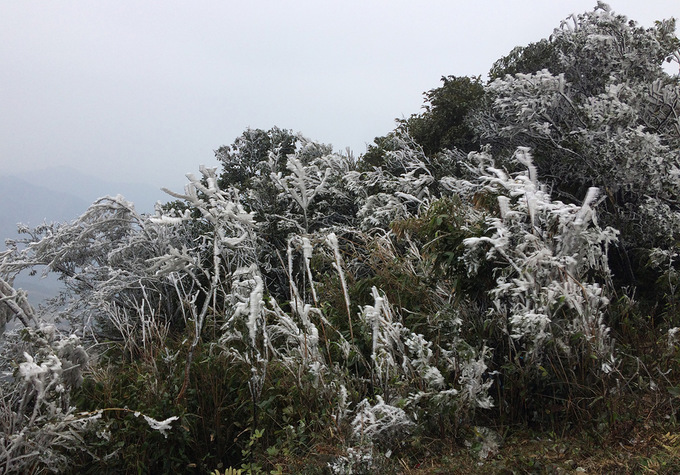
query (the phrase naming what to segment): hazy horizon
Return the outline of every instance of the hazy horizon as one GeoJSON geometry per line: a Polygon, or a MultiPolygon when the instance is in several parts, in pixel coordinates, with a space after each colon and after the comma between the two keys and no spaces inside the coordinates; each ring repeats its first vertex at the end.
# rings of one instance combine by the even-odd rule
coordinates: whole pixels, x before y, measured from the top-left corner
{"type": "MultiPolygon", "coordinates": [[[[570,14],[593,10],[595,0],[553,3],[537,1],[492,1],[474,4],[439,1],[420,3],[402,1],[360,2],[264,1],[245,3],[204,1],[194,2],[50,2],[29,1],[0,3],[0,103],[4,104],[0,125],[0,175],[9,175],[61,165],[114,181],[146,183],[156,188],[182,189],[185,173],[196,172],[200,164],[216,166],[213,150],[230,143],[248,127],[267,129],[277,125],[342,150],[349,146],[357,156],[365,151],[365,146],[394,128],[394,120],[421,111],[423,92],[439,86],[442,75],[481,75],[484,79],[493,62],[514,48],[546,37],[570,14]]],[[[675,0],[611,0],[612,9],[648,27],[656,20],[680,15],[680,3],[675,0]]]]}

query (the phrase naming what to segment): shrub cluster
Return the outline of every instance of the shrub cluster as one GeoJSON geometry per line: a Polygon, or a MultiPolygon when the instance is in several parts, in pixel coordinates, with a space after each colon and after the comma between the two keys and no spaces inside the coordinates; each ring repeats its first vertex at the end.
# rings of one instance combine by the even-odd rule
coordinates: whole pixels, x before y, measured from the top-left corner
{"type": "MultiPolygon", "coordinates": [[[[3,336],[0,424],[0,464],[5,472],[58,471],[127,472],[296,471],[313,452],[320,471],[355,473],[382,470],[394,453],[404,458],[437,439],[477,440],[482,458],[497,450],[499,435],[487,426],[522,423],[555,430],[592,422],[610,424],[643,410],[634,394],[678,390],[676,229],[680,219],[678,79],[664,74],[659,64],[679,48],[669,21],[645,31],[600,3],[593,13],[573,17],[548,40],[513,52],[494,66],[491,82],[447,77],[442,90],[430,90],[426,112],[405,121],[358,159],[282,129],[248,130],[232,145],[215,151],[224,169],[204,168],[152,215],[141,215],[122,196],[99,199],[75,222],[30,228],[0,256],[0,318],[20,320],[25,329],[3,336]],[[65,284],[62,294],[36,313],[11,283],[24,270],[58,273],[65,284]],[[59,321],[64,334],[44,321],[59,321]]],[[[659,411],[672,407],[672,397],[665,397],[659,411]]]]}

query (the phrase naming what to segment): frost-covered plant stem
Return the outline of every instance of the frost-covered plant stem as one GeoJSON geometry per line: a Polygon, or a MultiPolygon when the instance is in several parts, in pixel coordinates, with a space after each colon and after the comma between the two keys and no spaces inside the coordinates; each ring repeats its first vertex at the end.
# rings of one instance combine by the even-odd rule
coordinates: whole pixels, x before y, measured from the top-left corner
{"type": "Polygon", "coordinates": [[[3,305],[7,307],[17,319],[19,319],[26,328],[36,327],[37,323],[34,312],[32,308],[25,297],[14,289],[10,284],[0,277],[0,307],[3,305]]]}
{"type": "Polygon", "coordinates": [[[339,248],[337,236],[333,233],[329,233],[326,239],[326,241],[333,251],[335,261],[332,266],[337,270],[342,287],[348,319],[351,340],[354,341],[354,336],[350,306],[350,299],[343,268],[342,259],[339,248]]]}
{"type": "Polygon", "coordinates": [[[292,173],[284,178],[281,173],[271,173],[271,178],[278,187],[283,190],[295,201],[302,211],[304,222],[304,234],[309,233],[309,224],[308,213],[310,205],[316,196],[327,188],[327,183],[332,169],[328,168],[322,173],[317,166],[310,165],[305,167],[299,157],[290,154],[287,158],[286,168],[292,173]]]}
{"type": "Polygon", "coordinates": [[[308,317],[312,310],[305,303],[293,278],[293,243],[297,242],[302,247],[304,264],[314,304],[314,310],[319,314],[321,327],[327,351],[329,364],[333,364],[330,349],[330,342],[327,335],[325,319],[318,307],[318,300],[314,284],[310,263],[312,256],[313,246],[309,238],[305,236],[300,239],[295,235],[288,239],[287,254],[288,269],[287,273],[291,300],[294,304],[292,309],[299,315],[303,322],[304,328],[308,331],[313,325],[308,317]]]}
{"type": "Polygon", "coordinates": [[[210,299],[205,299],[200,311],[199,312],[196,306],[196,299],[198,296],[198,292],[190,298],[187,294],[181,296],[183,302],[188,302],[194,324],[194,334],[187,357],[185,368],[185,375],[183,384],[177,396],[178,401],[182,399],[189,383],[191,363],[192,364],[195,351],[200,341],[200,337],[205,320],[209,307],[210,299]]]}
{"type": "MultiPolygon", "coordinates": [[[[180,250],[171,248],[166,255],[154,261],[158,273],[168,275],[178,292],[180,300],[188,305],[194,325],[194,333],[187,358],[184,383],[177,398],[182,398],[189,382],[189,372],[195,351],[199,343],[206,318],[211,310],[216,314],[222,301],[230,298],[228,277],[233,265],[236,269],[233,274],[242,273],[243,264],[251,265],[255,260],[252,244],[255,240],[253,230],[253,214],[245,211],[239,201],[237,194],[234,190],[227,192],[220,189],[217,182],[216,169],[201,167],[203,181],[190,174],[188,176],[190,182],[185,188],[185,195],[165,190],[170,195],[188,202],[198,210],[211,227],[210,240],[209,239],[212,266],[208,269],[201,266],[201,254],[195,255],[186,248],[180,250]],[[192,284],[187,292],[182,285],[176,285],[181,279],[180,275],[187,275],[192,284]],[[200,309],[195,305],[201,294],[204,298],[200,309]],[[203,274],[203,282],[208,281],[206,286],[195,273],[203,274]],[[170,276],[175,273],[176,277],[170,276]]],[[[175,225],[191,218],[188,212],[181,216],[158,216],[154,219],[158,224],[175,225]]]]}
{"type": "Polygon", "coordinates": [[[302,240],[303,251],[303,255],[304,263],[310,287],[312,294],[313,301],[315,306],[318,307],[318,300],[314,284],[314,282],[310,264],[311,262],[313,247],[308,237],[303,237],[302,240]]]}
{"type": "MultiPolygon", "coordinates": [[[[177,397],[178,400],[182,399],[189,383],[190,368],[193,361],[195,351],[199,343],[206,316],[209,310],[211,300],[213,304],[212,309],[217,309],[217,295],[221,281],[220,276],[221,262],[221,251],[216,235],[213,240],[213,273],[211,281],[211,286],[209,290],[208,298],[205,299],[200,312],[196,311],[195,301],[197,296],[196,294],[191,301],[190,308],[193,314],[195,323],[194,336],[187,357],[184,382],[180,391],[177,397]]],[[[183,299],[186,302],[186,294],[183,299]]]]}

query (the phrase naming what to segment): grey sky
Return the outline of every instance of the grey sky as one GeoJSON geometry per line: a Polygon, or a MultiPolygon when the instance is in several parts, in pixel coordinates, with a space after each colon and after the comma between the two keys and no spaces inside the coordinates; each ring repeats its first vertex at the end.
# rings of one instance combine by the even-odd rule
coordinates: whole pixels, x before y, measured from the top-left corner
{"type": "MultiPolygon", "coordinates": [[[[592,10],[597,1],[495,0],[476,1],[310,1],[63,1],[0,0],[0,176],[60,164],[111,179],[146,182],[155,186],[182,187],[185,173],[197,171],[199,164],[215,165],[213,150],[234,140],[246,127],[269,128],[275,125],[293,130],[342,150],[348,145],[358,156],[372,139],[393,129],[395,119],[420,111],[422,92],[438,86],[442,75],[480,75],[484,77],[493,62],[514,47],[544,38],[570,13],[592,10]]],[[[679,0],[609,0],[614,10],[648,27],[660,18],[680,17],[679,0]]]]}

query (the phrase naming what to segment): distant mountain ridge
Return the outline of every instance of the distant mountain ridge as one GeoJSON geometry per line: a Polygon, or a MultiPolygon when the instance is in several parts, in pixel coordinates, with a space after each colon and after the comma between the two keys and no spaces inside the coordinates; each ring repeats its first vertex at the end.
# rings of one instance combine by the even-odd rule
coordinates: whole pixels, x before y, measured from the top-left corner
{"type": "Polygon", "coordinates": [[[0,176],[0,234],[3,238],[15,233],[17,224],[21,223],[34,226],[43,222],[62,221],[76,217],[86,209],[89,204],[87,200],[69,193],[53,190],[34,184],[15,176],[0,176]]]}
{"type": "Polygon", "coordinates": [[[167,201],[168,195],[153,186],[139,183],[111,182],[79,171],[69,167],[58,166],[46,169],[9,175],[0,175],[0,236],[4,235],[8,220],[14,225],[19,221],[33,226],[45,221],[60,221],[74,219],[84,212],[90,204],[100,197],[121,195],[135,204],[136,209],[141,212],[152,212],[156,200],[167,201]]]}
{"type": "Polygon", "coordinates": [[[57,166],[41,170],[16,174],[14,176],[37,186],[61,193],[70,194],[86,201],[90,204],[100,197],[121,195],[134,203],[137,210],[143,212],[151,212],[156,201],[167,201],[168,195],[157,188],[147,184],[130,182],[115,182],[106,180],[81,172],[74,168],[63,166],[57,166]]]}

